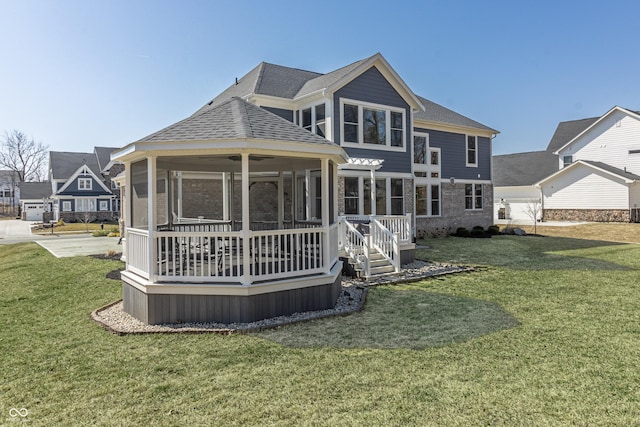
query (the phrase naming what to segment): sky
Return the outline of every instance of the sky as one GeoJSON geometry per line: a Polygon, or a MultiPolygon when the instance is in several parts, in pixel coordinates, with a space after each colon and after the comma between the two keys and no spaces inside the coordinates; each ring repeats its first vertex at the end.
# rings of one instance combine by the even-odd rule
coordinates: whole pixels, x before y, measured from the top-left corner
{"type": "Polygon", "coordinates": [[[640,2],[633,0],[447,1],[363,1],[199,0],[0,0],[0,135],[16,128],[55,151],[93,152],[93,146],[122,147],[190,115],[262,61],[317,72],[325,73],[380,52],[413,92],[501,132],[494,140],[494,155],[545,149],[559,122],[603,115],[616,105],[640,111],[640,49],[638,45],[640,2]]]}

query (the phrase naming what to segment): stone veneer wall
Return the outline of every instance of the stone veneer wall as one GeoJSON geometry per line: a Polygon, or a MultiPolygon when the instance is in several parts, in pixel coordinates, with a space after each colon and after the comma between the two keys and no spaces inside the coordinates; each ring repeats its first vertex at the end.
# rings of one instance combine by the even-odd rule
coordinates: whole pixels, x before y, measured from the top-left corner
{"type": "Polygon", "coordinates": [[[443,182],[441,185],[441,217],[416,217],[416,238],[437,237],[446,236],[454,232],[460,227],[464,227],[470,230],[475,226],[481,226],[485,228],[493,224],[493,186],[490,184],[483,184],[483,210],[465,210],[465,184],[452,184],[443,182]]]}
{"type": "Polygon", "coordinates": [[[598,209],[543,209],[543,221],[577,221],[600,222],[630,222],[630,210],[598,209]]]}

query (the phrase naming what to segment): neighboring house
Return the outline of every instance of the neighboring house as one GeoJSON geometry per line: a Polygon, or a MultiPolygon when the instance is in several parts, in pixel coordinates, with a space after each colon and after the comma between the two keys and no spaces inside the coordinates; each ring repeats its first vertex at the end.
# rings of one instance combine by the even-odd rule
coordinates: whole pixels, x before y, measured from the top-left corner
{"type": "Polygon", "coordinates": [[[53,204],[53,218],[57,220],[61,219],[68,222],[89,221],[109,221],[119,218],[119,198],[113,193],[118,190],[112,187],[111,178],[121,171],[121,165],[115,168],[110,159],[110,153],[117,148],[96,147],[93,153],[61,152],[51,151],[49,160],[51,193],[53,204]]]}
{"type": "Polygon", "coordinates": [[[52,203],[50,198],[51,194],[51,184],[48,182],[27,182],[20,184],[21,197],[20,201],[21,211],[21,219],[28,221],[43,221],[45,213],[51,212],[52,208],[52,203]]]}
{"type": "Polygon", "coordinates": [[[203,322],[249,322],[275,316],[334,307],[339,293],[343,266],[349,264],[364,277],[400,270],[400,264],[414,260],[416,235],[445,234],[459,227],[488,226],[492,224],[491,142],[497,131],[414,94],[380,53],[326,74],[262,63],[191,116],[124,147],[111,156],[124,164],[123,208],[125,223],[126,270],[122,272],[124,311],[147,323],[203,322]]]}
{"type": "MultiPolygon", "coordinates": [[[[559,123],[544,155],[540,152],[494,157],[494,173],[502,179],[496,185],[495,208],[499,209],[503,199],[508,202],[518,197],[526,197],[538,191],[537,197],[541,202],[543,220],[568,220],[618,222],[640,222],[640,116],[638,112],[616,106],[602,116],[559,123]],[[518,158],[523,167],[531,167],[542,175],[543,167],[547,176],[541,176],[534,182],[535,177],[527,181],[527,190],[516,194],[508,193],[509,189],[514,189],[518,184],[517,174],[509,178],[499,169],[505,169],[511,157],[518,158]]],[[[516,220],[515,215],[506,219],[516,220]]]]}
{"type": "Polygon", "coordinates": [[[12,208],[19,205],[20,195],[18,174],[14,171],[10,170],[0,170],[0,205],[4,208],[12,208]]]}

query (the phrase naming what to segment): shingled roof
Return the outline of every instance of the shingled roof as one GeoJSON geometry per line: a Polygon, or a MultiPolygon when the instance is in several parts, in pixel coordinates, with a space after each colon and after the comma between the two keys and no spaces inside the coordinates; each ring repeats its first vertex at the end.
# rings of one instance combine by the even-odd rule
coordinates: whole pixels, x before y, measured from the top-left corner
{"type": "Polygon", "coordinates": [[[601,117],[594,117],[592,118],[588,118],[577,120],[567,121],[559,123],[553,136],[547,147],[547,151],[554,152],[561,148],[578,135],[598,120],[601,117]]]}
{"type": "Polygon", "coordinates": [[[558,171],[559,167],[557,156],[548,151],[537,151],[533,152],[528,152],[493,156],[492,173],[493,182],[495,187],[518,186],[524,186],[533,185],[548,176],[558,171]]]}
{"type": "Polygon", "coordinates": [[[52,172],[52,179],[67,179],[73,175],[80,167],[86,164],[95,174],[100,174],[100,168],[97,161],[96,155],[92,153],[62,152],[51,151],[49,155],[49,166],[52,172]]]}
{"type": "Polygon", "coordinates": [[[285,141],[333,145],[333,143],[302,128],[268,111],[237,97],[233,98],[221,104],[191,116],[137,141],[138,142],[174,142],[197,141],[236,140],[251,139],[285,141]]]}
{"type": "Polygon", "coordinates": [[[499,132],[491,128],[453,111],[418,95],[418,98],[425,107],[425,111],[421,111],[414,113],[414,119],[423,120],[431,122],[443,123],[490,131],[497,134],[499,132]]]}
{"type": "Polygon", "coordinates": [[[20,191],[20,200],[29,200],[47,198],[51,195],[52,190],[51,183],[47,182],[24,182],[19,185],[20,191]]]}
{"type": "Polygon", "coordinates": [[[120,149],[116,147],[95,147],[94,150],[97,159],[99,170],[94,172],[102,172],[105,168],[111,161],[110,157],[111,153],[120,149]]]}

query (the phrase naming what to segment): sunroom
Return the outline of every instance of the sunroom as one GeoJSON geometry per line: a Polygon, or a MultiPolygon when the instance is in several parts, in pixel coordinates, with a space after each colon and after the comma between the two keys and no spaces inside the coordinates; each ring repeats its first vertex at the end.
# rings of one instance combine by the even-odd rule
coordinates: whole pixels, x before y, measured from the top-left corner
{"type": "Polygon", "coordinates": [[[342,264],[338,255],[339,226],[336,187],[338,165],[346,162],[347,156],[342,148],[250,103],[234,98],[207,111],[197,114],[123,148],[111,157],[125,164],[124,195],[126,270],[122,272],[124,310],[148,324],[190,322],[250,322],[275,316],[334,307],[340,290],[342,264]]]}

